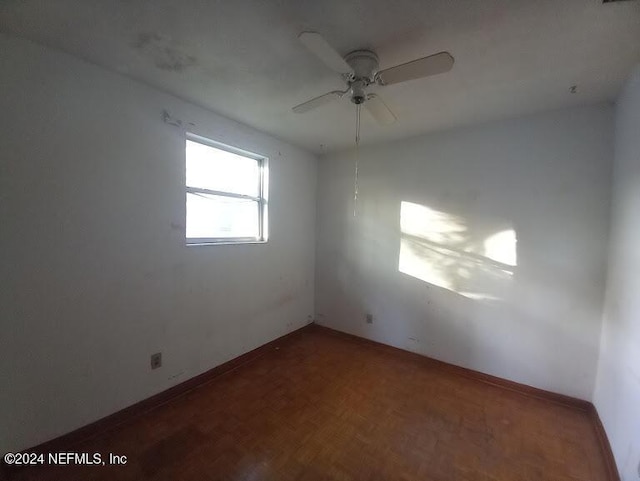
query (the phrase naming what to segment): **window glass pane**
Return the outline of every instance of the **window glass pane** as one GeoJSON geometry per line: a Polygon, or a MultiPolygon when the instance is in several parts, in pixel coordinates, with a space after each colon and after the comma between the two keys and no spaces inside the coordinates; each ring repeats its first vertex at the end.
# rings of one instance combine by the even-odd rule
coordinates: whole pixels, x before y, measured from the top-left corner
{"type": "Polygon", "coordinates": [[[260,177],[259,166],[259,161],[196,142],[187,139],[186,144],[186,186],[249,195],[258,198],[260,177]]]}
{"type": "Polygon", "coordinates": [[[186,238],[225,238],[244,237],[259,238],[258,228],[259,224],[259,203],[255,201],[221,196],[187,193],[186,212],[186,238]]]}

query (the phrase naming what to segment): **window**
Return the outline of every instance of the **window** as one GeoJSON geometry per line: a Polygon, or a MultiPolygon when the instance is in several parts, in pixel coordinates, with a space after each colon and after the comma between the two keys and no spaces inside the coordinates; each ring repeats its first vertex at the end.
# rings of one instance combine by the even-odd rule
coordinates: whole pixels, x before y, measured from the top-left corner
{"type": "Polygon", "coordinates": [[[267,158],[216,142],[188,133],[186,143],[186,241],[187,245],[202,244],[265,242],[267,235],[267,204],[266,200],[267,158]]]}

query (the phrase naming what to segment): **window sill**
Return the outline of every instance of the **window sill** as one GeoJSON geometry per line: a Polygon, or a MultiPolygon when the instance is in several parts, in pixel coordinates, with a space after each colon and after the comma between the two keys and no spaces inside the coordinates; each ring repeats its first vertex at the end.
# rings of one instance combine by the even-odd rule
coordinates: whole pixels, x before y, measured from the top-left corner
{"type": "Polygon", "coordinates": [[[197,242],[188,242],[184,245],[187,247],[213,246],[224,245],[244,245],[265,244],[269,241],[265,240],[234,240],[214,241],[205,240],[197,242]]]}

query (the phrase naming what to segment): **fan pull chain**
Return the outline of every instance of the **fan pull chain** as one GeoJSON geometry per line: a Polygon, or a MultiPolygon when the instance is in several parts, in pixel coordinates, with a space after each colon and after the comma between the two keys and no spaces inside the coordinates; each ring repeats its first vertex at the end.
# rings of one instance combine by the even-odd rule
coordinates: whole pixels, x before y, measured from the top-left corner
{"type": "Polygon", "coordinates": [[[358,168],[359,152],[360,130],[360,118],[361,104],[356,104],[356,129],[355,142],[356,146],[355,159],[355,165],[354,188],[354,210],[353,214],[356,218],[357,209],[358,187],[358,168]]]}

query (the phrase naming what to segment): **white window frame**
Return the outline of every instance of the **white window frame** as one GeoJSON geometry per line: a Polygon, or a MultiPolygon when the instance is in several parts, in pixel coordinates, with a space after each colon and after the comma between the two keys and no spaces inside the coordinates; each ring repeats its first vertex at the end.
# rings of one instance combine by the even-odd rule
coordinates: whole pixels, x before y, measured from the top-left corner
{"type": "MultiPolygon", "coordinates": [[[[268,187],[268,157],[233,146],[228,145],[187,131],[186,136],[187,140],[225,151],[257,161],[259,170],[258,183],[258,197],[228,192],[188,186],[185,179],[185,208],[186,206],[186,195],[191,194],[203,194],[250,200],[258,203],[258,237],[239,237],[203,238],[199,237],[191,238],[186,236],[186,209],[185,213],[185,238],[187,246],[237,244],[247,244],[266,243],[268,239],[268,203],[267,199],[268,187]]],[[[185,169],[187,161],[185,154],[185,169]]]]}

